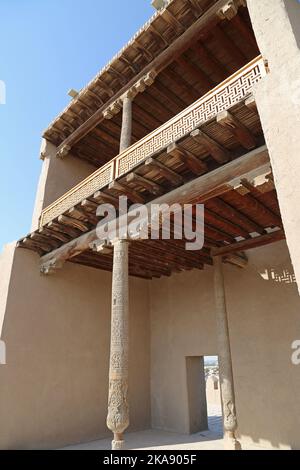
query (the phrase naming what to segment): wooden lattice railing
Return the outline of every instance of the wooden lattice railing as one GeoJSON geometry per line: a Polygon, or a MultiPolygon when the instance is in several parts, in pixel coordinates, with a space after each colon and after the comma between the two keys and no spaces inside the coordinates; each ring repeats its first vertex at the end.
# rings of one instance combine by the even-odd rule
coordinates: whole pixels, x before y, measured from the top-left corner
{"type": "Polygon", "coordinates": [[[251,94],[253,86],[267,74],[263,58],[259,56],[237,72],[166,123],[124,151],[92,174],[42,211],[40,222],[40,226],[43,226],[83,200],[92,196],[96,191],[105,187],[112,181],[124,175],[149,157],[162,151],[171,143],[180,139],[205,123],[217,116],[220,112],[228,109],[245,99],[251,94]]]}

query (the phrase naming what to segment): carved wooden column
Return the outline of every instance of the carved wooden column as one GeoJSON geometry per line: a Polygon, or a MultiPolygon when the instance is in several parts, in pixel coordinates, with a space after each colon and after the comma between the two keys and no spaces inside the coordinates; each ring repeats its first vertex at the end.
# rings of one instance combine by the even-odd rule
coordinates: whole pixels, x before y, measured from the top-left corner
{"type": "Polygon", "coordinates": [[[122,99],[123,105],[122,120],[122,124],[120,142],[120,153],[131,145],[132,131],[132,107],[133,93],[130,91],[124,95],[122,99]]]}
{"type": "Polygon", "coordinates": [[[223,411],[224,439],[224,448],[228,450],[240,450],[241,446],[235,435],[237,428],[237,421],[235,405],[234,385],[233,380],[232,364],[230,343],[225,294],[223,270],[222,261],[222,257],[214,257],[214,268],[215,299],[216,307],[217,333],[220,380],[220,387],[223,411]]]}
{"type": "MultiPolygon", "coordinates": [[[[129,311],[128,298],[129,294],[128,283],[128,240],[123,239],[119,239],[114,242],[113,267],[112,290],[111,331],[110,362],[109,379],[109,390],[108,407],[107,426],[113,432],[114,436],[112,443],[112,450],[120,450],[124,449],[125,445],[123,434],[129,425],[128,382],[129,328],[128,329],[129,311]]],[[[134,94],[129,91],[122,97],[123,107],[122,124],[120,142],[120,153],[130,146],[132,135],[132,101],[134,94]]]]}
{"type": "Polygon", "coordinates": [[[128,389],[128,354],[129,350],[128,341],[128,322],[129,318],[128,293],[128,240],[119,239],[114,244],[113,267],[112,294],[111,333],[110,359],[109,382],[109,392],[108,407],[107,426],[114,434],[112,445],[112,450],[120,450],[124,448],[124,444],[123,433],[129,424],[128,389]]]}

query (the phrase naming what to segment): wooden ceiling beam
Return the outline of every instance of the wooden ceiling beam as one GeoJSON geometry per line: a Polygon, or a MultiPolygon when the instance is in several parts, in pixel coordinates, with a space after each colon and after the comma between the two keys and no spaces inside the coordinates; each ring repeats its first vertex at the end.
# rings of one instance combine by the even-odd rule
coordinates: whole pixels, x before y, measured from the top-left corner
{"type": "Polygon", "coordinates": [[[167,150],[167,154],[171,156],[177,156],[189,169],[193,173],[199,176],[204,173],[208,170],[207,164],[198,158],[191,152],[187,150],[182,148],[178,143],[173,143],[168,146],[167,150]]]}
{"type": "MultiPolygon", "coordinates": [[[[182,187],[179,187],[155,199],[147,204],[163,204],[184,203],[194,203],[204,198],[206,194],[212,193],[217,189],[226,185],[230,186],[231,181],[238,178],[243,178],[248,174],[255,170],[257,172],[260,168],[262,172],[267,165],[269,165],[269,158],[266,146],[263,146],[213,171],[203,175],[189,182],[182,187]]],[[[72,240],[54,251],[41,258],[41,270],[45,264],[52,261],[60,264],[75,256],[89,248],[90,243],[98,239],[96,229],[93,230],[72,240]]],[[[117,219],[118,226],[122,226],[123,221],[122,216],[117,219]]]]}
{"type": "Polygon", "coordinates": [[[77,230],[70,227],[65,226],[60,224],[56,221],[52,221],[47,224],[47,228],[48,228],[57,232],[60,233],[66,234],[69,238],[73,239],[78,237],[80,235],[80,231],[77,230]]]}
{"type": "Polygon", "coordinates": [[[178,88],[179,86],[182,90],[182,94],[186,94],[189,100],[192,102],[198,99],[199,97],[199,92],[194,89],[184,78],[177,73],[174,67],[170,67],[170,71],[169,69],[165,69],[160,75],[160,77],[165,78],[166,82],[167,80],[170,85],[170,88],[174,86],[178,88]]]}
{"type": "Polygon", "coordinates": [[[99,108],[104,104],[104,100],[98,94],[93,91],[88,89],[87,92],[87,94],[91,96],[97,107],[98,108],[99,108]]]}
{"type": "Polygon", "coordinates": [[[149,50],[148,48],[144,46],[136,39],[135,43],[132,46],[133,48],[137,50],[140,55],[144,58],[147,63],[153,60],[153,55],[149,50]]]}
{"type": "Polygon", "coordinates": [[[247,59],[240,49],[236,45],[227,35],[219,25],[216,25],[212,32],[213,36],[218,40],[220,48],[224,49],[230,56],[233,62],[235,63],[237,68],[241,68],[247,63],[247,59]]]}
{"type": "Polygon", "coordinates": [[[170,44],[169,42],[162,33],[160,33],[152,24],[148,26],[148,31],[151,36],[156,44],[161,45],[164,47],[164,48],[169,46],[170,44]]]}
{"type": "Polygon", "coordinates": [[[143,109],[147,109],[148,114],[150,112],[152,117],[159,116],[161,118],[162,122],[165,122],[171,118],[169,117],[174,115],[174,111],[160,101],[152,94],[147,91],[143,92],[145,93],[139,95],[139,105],[143,105],[143,109]],[[153,107],[155,111],[155,116],[153,114],[153,107]]]}
{"type": "Polygon", "coordinates": [[[185,28],[184,27],[177,18],[173,15],[171,11],[167,9],[164,9],[161,16],[162,16],[163,20],[174,30],[176,34],[181,35],[185,28]]]}
{"type": "Polygon", "coordinates": [[[72,146],[87,134],[103,119],[103,111],[117,99],[121,97],[126,91],[136,84],[137,81],[150,71],[153,70],[158,74],[186,50],[195,42],[195,38],[199,38],[201,32],[208,31],[221,21],[218,13],[222,7],[226,4],[228,0],[218,0],[184,32],[150,63],[138,74],[134,77],[115,94],[107,84],[106,88],[102,78],[98,78],[98,83],[110,97],[108,101],[100,108],[85,122],[70,135],[60,144],[59,149],[64,145],[68,145],[72,146]]]}
{"type": "Polygon", "coordinates": [[[35,241],[34,241],[30,238],[26,237],[19,242],[17,243],[17,247],[22,247],[36,252],[41,256],[51,251],[52,249],[51,245],[35,241]]]}
{"type": "Polygon", "coordinates": [[[259,49],[253,32],[243,19],[239,14],[238,14],[231,19],[231,24],[238,30],[240,34],[245,40],[248,45],[251,45],[251,48],[254,55],[258,53],[259,49]]]}
{"type": "Polygon", "coordinates": [[[84,210],[82,206],[72,207],[67,212],[67,216],[76,219],[85,223],[88,223],[93,225],[93,226],[97,224],[98,220],[98,218],[93,214],[84,210]]]}
{"type": "MultiPolygon", "coordinates": [[[[110,84],[109,86],[104,80],[104,78],[97,77],[99,78],[96,79],[97,85],[99,85],[102,91],[110,98],[112,98],[113,97],[115,93],[110,84]]],[[[104,107],[106,104],[105,102],[104,107]]]]}
{"type": "Polygon", "coordinates": [[[220,229],[210,224],[205,223],[205,235],[206,235],[213,240],[215,240],[221,242],[226,242],[230,243],[234,242],[235,238],[230,234],[223,229],[220,229]]]}
{"type": "Polygon", "coordinates": [[[199,3],[198,0],[186,0],[188,3],[191,11],[194,12],[196,17],[198,17],[203,13],[203,9],[199,3]]]}
{"type": "Polygon", "coordinates": [[[133,108],[133,113],[135,118],[136,118],[145,125],[146,125],[148,129],[153,129],[160,126],[164,120],[157,118],[157,116],[153,116],[149,111],[146,111],[140,106],[135,102],[133,108]]]}
{"type": "MultiPolygon", "coordinates": [[[[235,193],[235,197],[236,203],[240,205],[241,210],[246,210],[251,211],[259,217],[266,219],[267,226],[282,227],[282,221],[280,216],[274,213],[269,209],[261,202],[249,193],[244,195],[240,195],[239,193],[235,193]]],[[[230,193],[223,195],[225,200],[230,198],[230,193]]]]}
{"type": "Polygon", "coordinates": [[[127,186],[125,186],[122,182],[122,184],[117,181],[112,181],[109,185],[108,189],[113,190],[120,194],[121,195],[125,195],[131,202],[136,203],[144,204],[145,200],[143,196],[138,192],[127,186]]]}
{"type": "Polygon", "coordinates": [[[30,235],[30,239],[34,241],[37,245],[45,246],[50,246],[50,248],[51,250],[56,249],[60,246],[61,246],[61,242],[60,242],[56,239],[50,239],[46,236],[43,235],[38,232],[35,232],[30,235]]]}
{"type": "Polygon", "coordinates": [[[187,105],[181,98],[172,91],[171,86],[170,88],[166,87],[163,83],[158,80],[156,80],[154,85],[152,87],[153,90],[165,99],[166,99],[178,110],[176,111],[184,109],[187,105]]]}
{"type": "Polygon", "coordinates": [[[203,264],[204,263],[212,265],[211,257],[201,251],[197,251],[193,252],[185,250],[185,246],[186,240],[182,240],[182,244],[178,244],[174,243],[174,240],[165,240],[167,241],[161,240],[157,241],[149,239],[145,243],[145,247],[151,246],[158,251],[162,252],[163,254],[168,253],[178,256],[183,259],[189,262],[194,262],[203,264]]]}
{"type": "Polygon", "coordinates": [[[155,195],[161,195],[163,192],[163,188],[158,184],[150,179],[148,179],[133,172],[128,175],[127,174],[126,181],[128,183],[135,183],[140,186],[141,186],[145,189],[151,193],[155,195]]]}
{"type": "Polygon", "coordinates": [[[244,148],[250,150],[256,147],[256,139],[248,128],[243,124],[233,115],[229,111],[225,110],[217,115],[217,123],[225,128],[234,135],[234,136],[241,144],[244,148]]]}
{"type": "Polygon", "coordinates": [[[285,239],[285,235],[283,230],[279,230],[274,232],[263,235],[229,245],[223,247],[212,249],[212,256],[223,256],[228,254],[251,249],[256,248],[285,239]]]}
{"type": "Polygon", "coordinates": [[[265,233],[265,229],[263,227],[252,220],[242,212],[220,198],[215,198],[212,203],[216,209],[222,216],[226,216],[230,218],[236,224],[247,230],[248,233],[252,233],[256,232],[261,234],[265,233]]]}
{"type": "Polygon", "coordinates": [[[87,144],[89,148],[94,150],[98,150],[98,146],[101,152],[105,152],[107,150],[106,149],[114,152],[118,152],[118,150],[119,144],[117,140],[113,142],[109,139],[109,136],[104,137],[103,134],[101,136],[101,132],[95,132],[95,128],[89,135],[85,137],[82,143],[87,144]]]}
{"type": "Polygon", "coordinates": [[[86,232],[89,230],[89,226],[81,221],[77,219],[73,218],[69,216],[64,215],[60,215],[57,220],[59,224],[65,225],[69,227],[74,228],[80,231],[81,232],[86,232]]]}
{"type": "Polygon", "coordinates": [[[173,185],[176,186],[180,185],[184,183],[184,178],[173,170],[168,167],[162,163],[158,160],[151,157],[147,158],[144,164],[147,167],[152,168],[158,171],[158,173],[162,176],[173,185]]]}
{"type": "Polygon", "coordinates": [[[80,205],[83,210],[90,213],[95,216],[96,216],[97,209],[99,204],[89,199],[84,199],[81,203],[80,205]]]}
{"type": "Polygon", "coordinates": [[[228,73],[224,66],[212,55],[212,53],[207,50],[204,44],[200,41],[199,41],[194,45],[193,45],[191,49],[197,54],[200,59],[206,66],[212,70],[218,82],[225,80],[228,75],[228,73]]]}
{"type": "Polygon", "coordinates": [[[229,220],[223,216],[213,211],[211,211],[206,205],[204,215],[205,219],[213,226],[217,228],[221,228],[227,233],[236,237],[241,236],[244,238],[249,238],[249,233],[245,229],[234,223],[234,219],[229,220]]]}
{"type": "Polygon", "coordinates": [[[197,66],[190,61],[190,60],[183,56],[181,56],[176,59],[176,63],[191,76],[195,79],[197,84],[201,87],[201,91],[204,93],[214,86],[214,84],[208,76],[197,66]]]}
{"type": "Polygon", "coordinates": [[[258,113],[256,102],[256,101],[253,95],[251,94],[245,101],[245,106],[249,109],[256,114],[258,113]]]}
{"type": "Polygon", "coordinates": [[[94,134],[102,140],[107,145],[115,149],[116,146],[119,146],[119,139],[111,134],[106,130],[105,131],[101,129],[98,127],[97,127],[93,129],[93,131],[88,135],[92,137],[93,137],[94,134]]]}
{"type": "Polygon", "coordinates": [[[228,162],[230,159],[230,154],[228,150],[220,145],[220,144],[210,137],[203,131],[199,129],[195,129],[190,135],[195,142],[205,148],[209,153],[215,161],[222,164],[228,162]]]}
{"type": "Polygon", "coordinates": [[[108,203],[106,204],[111,204],[116,208],[120,207],[119,206],[119,198],[111,195],[102,191],[98,191],[96,192],[95,192],[92,198],[98,205],[108,203]]]}
{"type": "Polygon", "coordinates": [[[70,239],[70,237],[63,233],[52,230],[47,227],[43,227],[39,229],[39,233],[47,237],[53,238],[61,242],[62,243],[67,243],[70,239]]]}

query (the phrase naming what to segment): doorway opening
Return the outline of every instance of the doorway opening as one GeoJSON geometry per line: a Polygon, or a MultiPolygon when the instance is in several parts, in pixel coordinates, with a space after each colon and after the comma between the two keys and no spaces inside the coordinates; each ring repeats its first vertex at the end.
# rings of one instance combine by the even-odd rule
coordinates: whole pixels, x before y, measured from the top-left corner
{"type": "Polygon", "coordinates": [[[218,436],[223,438],[223,429],[222,408],[221,403],[220,384],[219,371],[218,356],[204,356],[204,367],[206,387],[206,401],[207,405],[208,427],[209,431],[218,436]]]}
{"type": "Polygon", "coordinates": [[[186,358],[186,369],[189,419],[189,430],[190,434],[207,431],[213,434],[217,437],[223,437],[223,425],[221,401],[219,375],[218,356],[192,356],[186,358]]]}

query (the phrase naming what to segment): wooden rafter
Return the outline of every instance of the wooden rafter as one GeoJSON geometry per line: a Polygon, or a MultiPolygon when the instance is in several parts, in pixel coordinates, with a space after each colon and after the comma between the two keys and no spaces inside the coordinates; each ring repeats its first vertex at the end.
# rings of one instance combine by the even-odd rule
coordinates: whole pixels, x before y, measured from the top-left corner
{"type": "Polygon", "coordinates": [[[222,247],[213,249],[212,252],[212,256],[223,256],[228,254],[251,249],[259,247],[278,241],[285,239],[285,235],[282,229],[274,232],[264,235],[246,240],[222,247]]]}
{"type": "MultiPolygon", "coordinates": [[[[152,201],[152,203],[161,204],[171,204],[175,202],[180,203],[188,203],[196,202],[204,198],[208,193],[213,194],[214,191],[227,184],[230,189],[229,182],[233,179],[238,177],[242,178],[255,169],[262,168],[269,164],[269,159],[266,147],[262,147],[218,169],[197,178],[183,186],[175,189],[164,195],[152,201]]],[[[75,256],[89,248],[90,243],[97,239],[96,229],[93,230],[60,247],[47,255],[42,257],[41,264],[47,263],[53,259],[60,263],[69,259],[75,256]]],[[[122,216],[118,222],[122,226],[122,216]]]]}
{"type": "MultiPolygon", "coordinates": [[[[72,146],[99,124],[103,118],[103,111],[117,99],[120,97],[148,72],[154,70],[158,73],[164,69],[194,43],[195,39],[205,28],[208,30],[222,20],[217,14],[220,9],[227,3],[227,0],[219,0],[201,16],[170,45],[139,73],[133,78],[107,101],[104,106],[100,108],[85,122],[65,139],[59,147],[59,150],[66,145],[72,146]]],[[[108,93],[112,92],[110,88],[106,86],[105,91],[108,93]]],[[[103,79],[99,79],[99,82],[102,81],[101,85],[104,89],[103,79]]]]}

